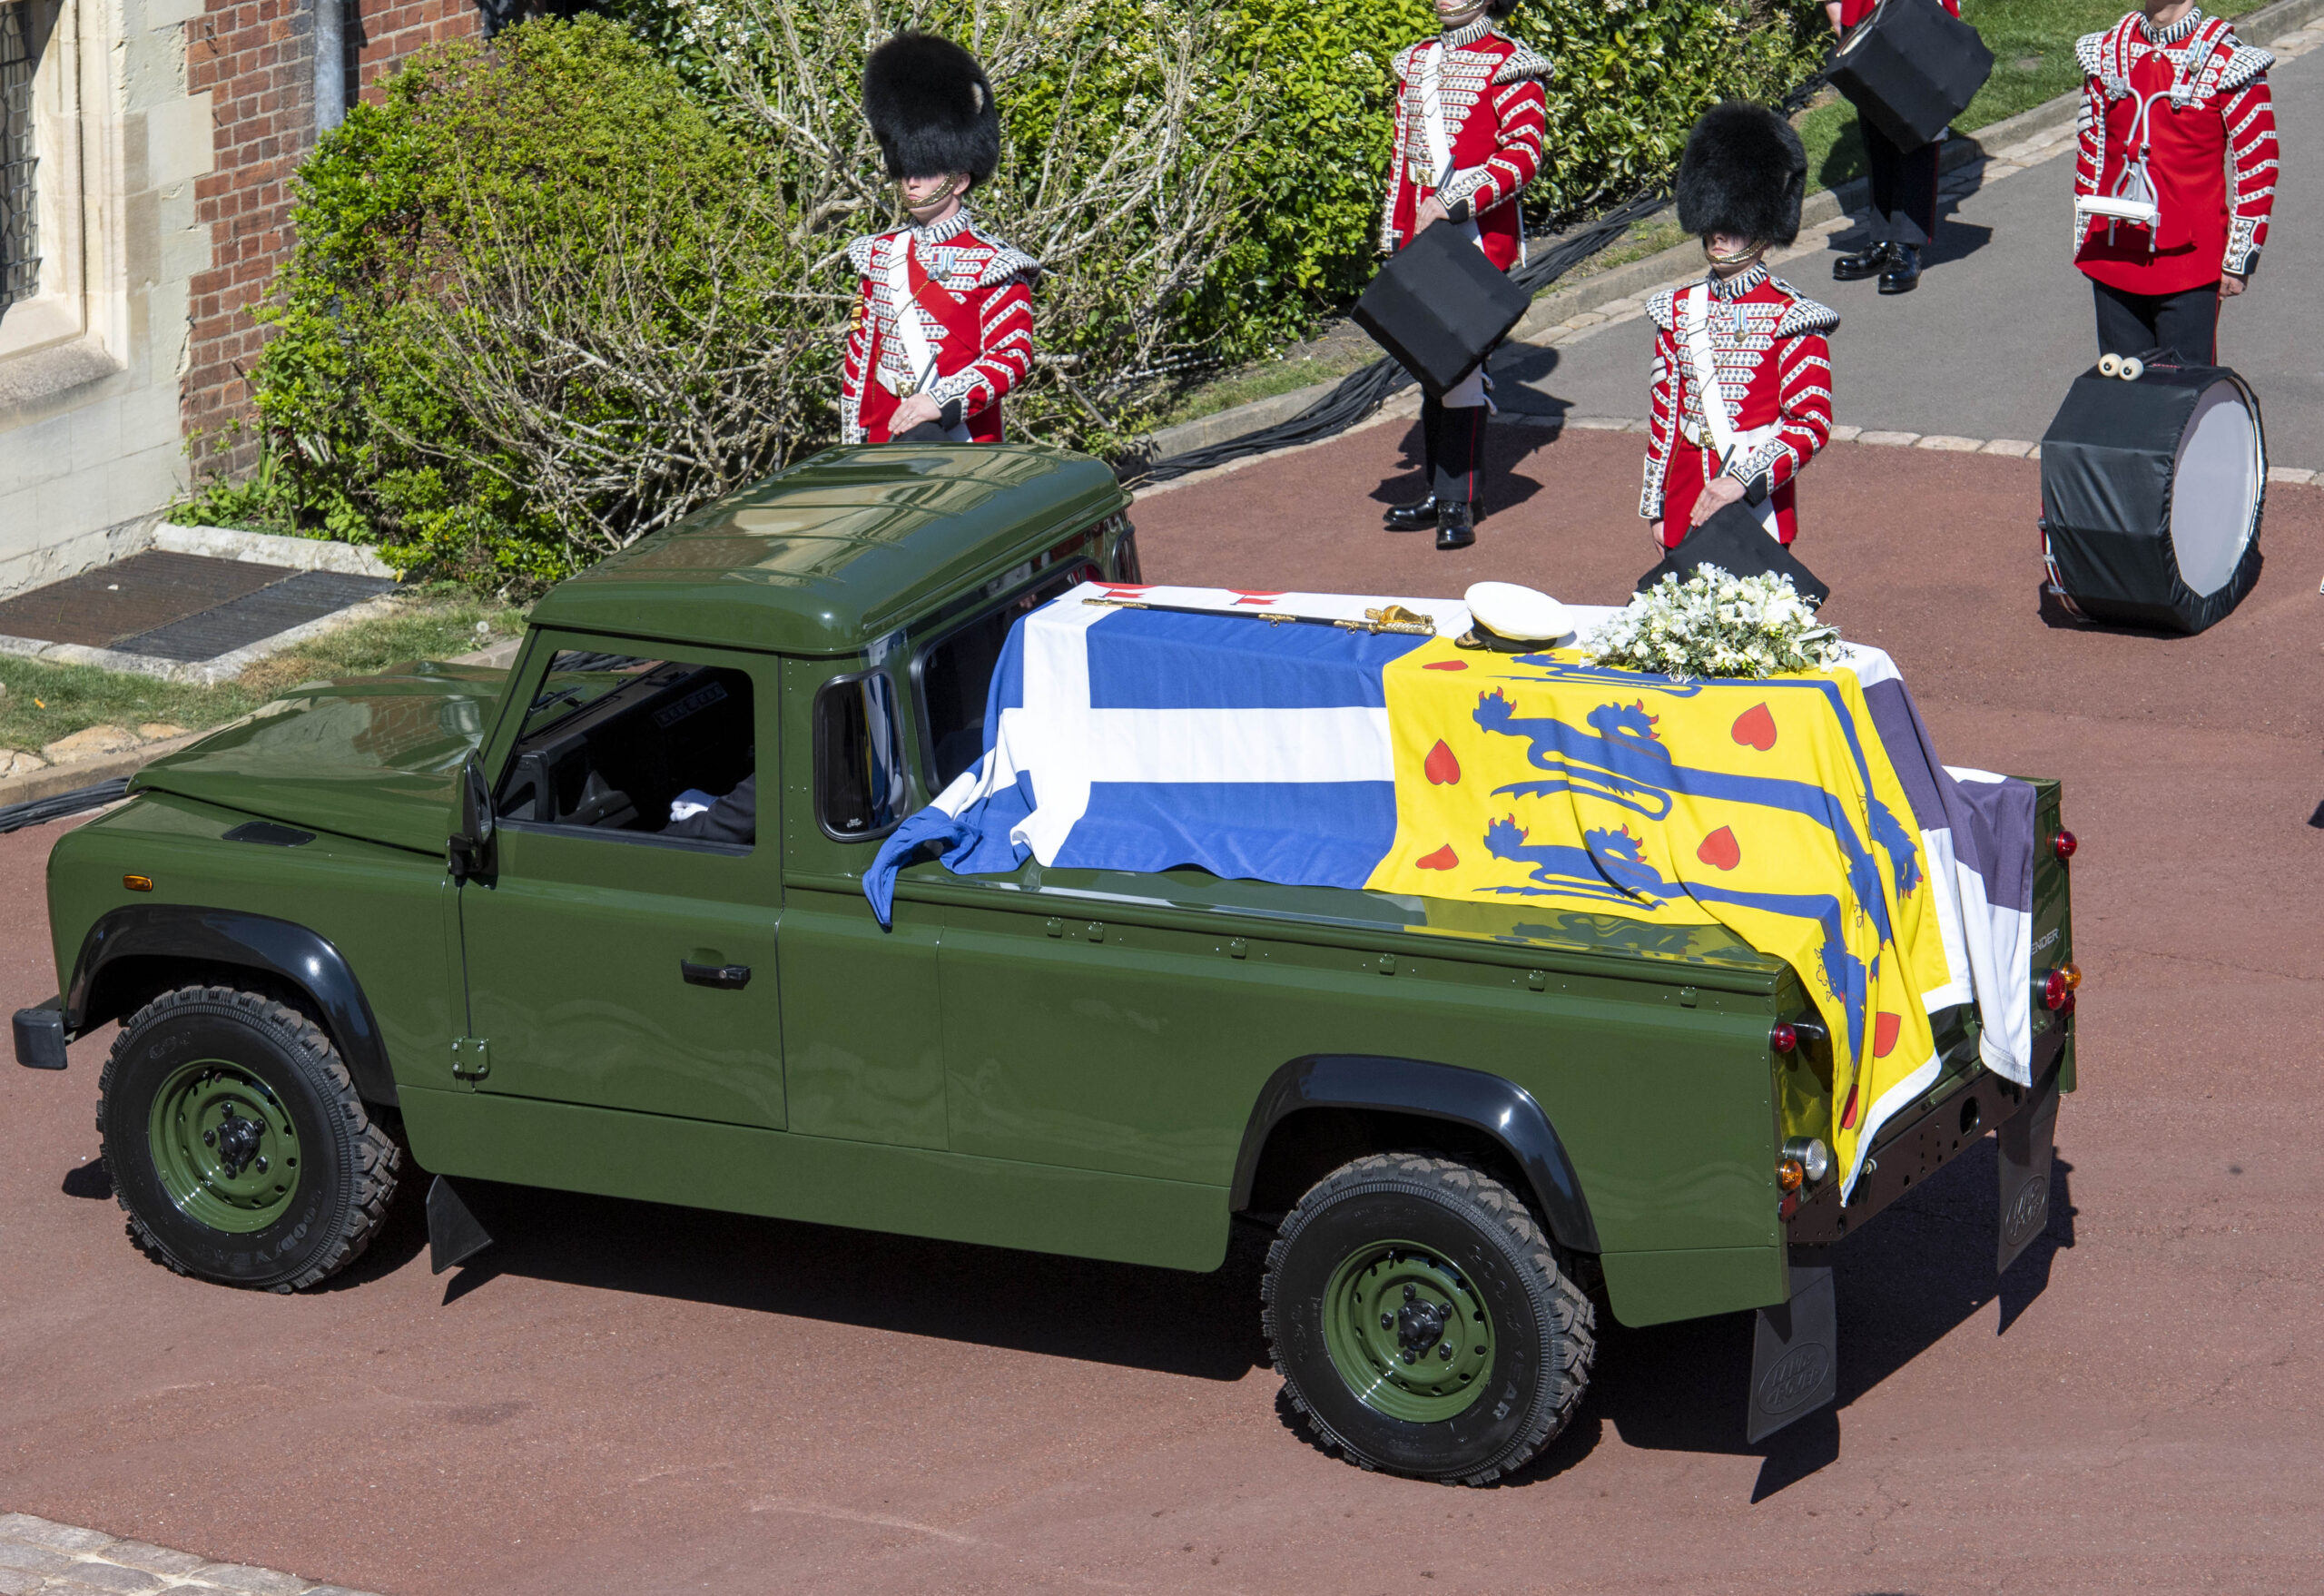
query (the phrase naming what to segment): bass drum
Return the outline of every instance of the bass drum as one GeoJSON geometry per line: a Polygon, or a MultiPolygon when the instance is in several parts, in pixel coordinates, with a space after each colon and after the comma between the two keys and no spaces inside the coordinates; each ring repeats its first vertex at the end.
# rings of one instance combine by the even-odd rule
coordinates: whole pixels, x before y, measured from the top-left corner
{"type": "Polygon", "coordinates": [[[2202,631],[2229,615],[2256,583],[2261,562],[2259,540],[2267,471],[2260,408],[2248,383],[2226,367],[2148,364],[2134,380],[2104,376],[2094,368],[2074,382],[2041,446],[2044,554],[2052,590],[2070,610],[2085,616],[2190,634],[2202,631]]]}

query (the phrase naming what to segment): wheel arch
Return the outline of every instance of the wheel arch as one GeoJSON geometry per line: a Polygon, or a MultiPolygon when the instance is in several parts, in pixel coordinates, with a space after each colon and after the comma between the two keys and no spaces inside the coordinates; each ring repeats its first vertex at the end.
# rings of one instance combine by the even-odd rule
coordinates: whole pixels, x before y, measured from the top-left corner
{"type": "Polygon", "coordinates": [[[1581,1183],[1555,1128],[1531,1093],[1501,1075],[1430,1061],[1384,1055],[1306,1055],[1277,1068],[1257,1097],[1238,1148],[1230,1194],[1230,1211],[1272,1210],[1290,1181],[1301,1181],[1316,1160],[1331,1159],[1313,1178],[1354,1156],[1403,1141],[1399,1129],[1420,1129],[1446,1152],[1482,1154],[1534,1199],[1555,1241],[1572,1252],[1596,1254],[1602,1250],[1581,1183]]]}
{"type": "Polygon", "coordinates": [[[91,926],[81,944],[63,1000],[64,1027],[68,1036],[80,1036],[110,1020],[124,1019],[160,991],[194,980],[246,983],[253,971],[283,994],[303,1000],[341,1055],[362,1100],[392,1107],[399,1100],[375,1015],[345,958],[331,941],[308,927],[255,912],[191,905],[136,904],[113,909],[91,926]]]}

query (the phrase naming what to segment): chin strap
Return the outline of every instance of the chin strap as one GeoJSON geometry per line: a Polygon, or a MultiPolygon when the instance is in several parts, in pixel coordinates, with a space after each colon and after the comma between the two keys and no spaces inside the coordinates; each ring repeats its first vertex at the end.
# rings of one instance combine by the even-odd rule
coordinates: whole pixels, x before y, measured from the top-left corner
{"type": "Polygon", "coordinates": [[[1759,261],[1768,248],[1764,241],[1756,241],[1741,251],[1723,254],[1715,251],[1707,237],[1702,247],[1708,262],[1715,268],[1747,268],[1759,261]]]}

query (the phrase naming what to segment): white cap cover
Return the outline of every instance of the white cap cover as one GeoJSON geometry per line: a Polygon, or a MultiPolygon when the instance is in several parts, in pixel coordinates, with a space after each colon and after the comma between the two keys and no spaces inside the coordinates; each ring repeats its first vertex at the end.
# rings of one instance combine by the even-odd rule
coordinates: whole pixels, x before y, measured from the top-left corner
{"type": "Polygon", "coordinates": [[[1515,642],[1553,643],[1575,631],[1563,606],[1548,595],[1523,586],[1500,582],[1482,582],[1468,587],[1463,598],[1476,625],[1498,636],[1515,642]]]}

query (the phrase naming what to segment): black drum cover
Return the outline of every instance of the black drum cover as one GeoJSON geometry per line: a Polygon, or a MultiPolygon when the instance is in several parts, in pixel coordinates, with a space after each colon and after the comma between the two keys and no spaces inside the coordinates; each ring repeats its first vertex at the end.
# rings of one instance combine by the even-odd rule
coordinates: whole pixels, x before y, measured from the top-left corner
{"type": "Polygon", "coordinates": [[[1530,297],[1490,261],[1464,226],[1441,222],[1423,231],[1383,266],[1354,308],[1353,319],[1435,398],[1465,379],[1525,313],[1530,297]]]}
{"type": "Polygon", "coordinates": [[[2261,567],[2259,538],[2266,478],[2264,438],[2258,400],[2237,373],[2223,367],[2148,364],[2138,380],[2125,381],[2091,370],[2075,380],[2040,446],[2044,534],[2056,589],[2072,606],[2089,617],[2194,634],[2223,619],[2251,589],[2261,567]]]}
{"type": "Polygon", "coordinates": [[[1829,587],[1792,555],[1789,548],[1768,534],[1755,509],[1740,502],[1723,506],[1700,527],[1689,530],[1679,544],[1640,577],[1636,589],[1642,594],[1672,573],[1688,581],[1701,566],[1714,566],[1737,577],[1772,573],[1788,578],[1796,589],[1813,605],[1820,606],[1829,596],[1829,587]]]}
{"type": "Polygon", "coordinates": [[[1994,59],[1974,27],[1949,14],[1936,0],[1886,0],[1838,43],[1827,70],[1829,83],[1901,150],[1913,151],[1933,143],[1967,105],[1991,74],[1994,59]]]}

